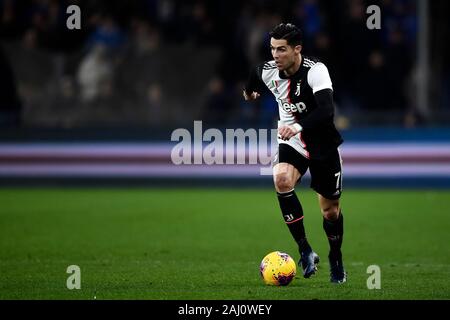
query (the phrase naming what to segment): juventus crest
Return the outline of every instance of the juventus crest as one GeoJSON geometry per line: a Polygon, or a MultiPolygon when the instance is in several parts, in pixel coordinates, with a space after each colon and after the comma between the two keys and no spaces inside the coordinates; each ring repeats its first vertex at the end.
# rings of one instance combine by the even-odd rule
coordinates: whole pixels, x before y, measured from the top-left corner
{"type": "Polygon", "coordinates": [[[297,84],[295,95],[298,96],[300,96],[300,93],[301,79],[297,84]]]}

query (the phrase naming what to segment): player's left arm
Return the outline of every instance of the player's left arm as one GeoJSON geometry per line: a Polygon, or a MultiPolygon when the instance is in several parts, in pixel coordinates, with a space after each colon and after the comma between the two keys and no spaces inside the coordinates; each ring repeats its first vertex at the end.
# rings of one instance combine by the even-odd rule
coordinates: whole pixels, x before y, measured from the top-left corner
{"type": "Polygon", "coordinates": [[[327,68],[324,64],[319,62],[310,69],[307,76],[308,83],[312,89],[318,107],[311,111],[305,118],[300,120],[299,123],[302,128],[313,128],[320,125],[334,116],[334,112],[333,91],[331,79],[327,68]]]}
{"type": "Polygon", "coordinates": [[[293,124],[288,126],[284,126],[278,130],[278,132],[283,140],[287,140],[301,131],[306,128],[313,128],[321,125],[323,122],[328,120],[334,116],[333,90],[330,76],[328,70],[324,64],[319,62],[310,69],[307,76],[308,83],[312,89],[318,107],[313,110],[304,118],[293,124]]]}

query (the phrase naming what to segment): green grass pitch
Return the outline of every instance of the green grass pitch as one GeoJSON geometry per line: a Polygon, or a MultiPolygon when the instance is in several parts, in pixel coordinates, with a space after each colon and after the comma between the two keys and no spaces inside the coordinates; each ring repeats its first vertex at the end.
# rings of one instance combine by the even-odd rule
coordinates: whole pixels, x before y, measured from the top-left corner
{"type": "Polygon", "coordinates": [[[14,189],[2,188],[0,194],[0,299],[270,299],[450,299],[450,191],[345,190],[341,201],[345,219],[344,261],[348,274],[348,283],[338,286],[329,283],[327,256],[328,244],[322,228],[322,221],[315,193],[303,188],[296,189],[305,211],[305,225],[310,242],[322,259],[318,273],[314,278],[306,279],[298,275],[288,287],[270,287],[263,284],[259,274],[259,263],[266,253],[277,250],[288,252],[297,262],[298,256],[295,245],[282,219],[274,191],[263,189],[113,189],[14,189]],[[78,265],[81,269],[81,290],[68,290],[66,286],[68,265],[78,265]],[[381,290],[367,289],[367,268],[370,264],[381,267],[381,290]]]}

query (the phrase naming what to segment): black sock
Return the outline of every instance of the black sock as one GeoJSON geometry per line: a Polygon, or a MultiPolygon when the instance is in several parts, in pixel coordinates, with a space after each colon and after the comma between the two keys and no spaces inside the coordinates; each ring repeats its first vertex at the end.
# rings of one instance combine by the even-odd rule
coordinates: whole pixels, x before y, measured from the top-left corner
{"type": "Polygon", "coordinates": [[[306,238],[304,226],[303,221],[303,210],[294,190],[288,192],[282,193],[277,193],[280,207],[285,221],[294,239],[299,247],[300,252],[308,251],[312,250],[306,238]]]}
{"type": "Polygon", "coordinates": [[[342,259],[341,249],[343,238],[343,216],[341,210],[337,220],[331,220],[323,219],[323,227],[326,233],[330,247],[330,257],[336,259],[342,259]]]}

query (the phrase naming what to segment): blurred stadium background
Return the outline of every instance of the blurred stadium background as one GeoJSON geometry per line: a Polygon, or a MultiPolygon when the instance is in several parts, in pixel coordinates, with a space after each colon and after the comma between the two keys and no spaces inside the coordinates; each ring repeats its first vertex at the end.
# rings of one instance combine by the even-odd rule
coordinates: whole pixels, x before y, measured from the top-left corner
{"type": "MultiPolygon", "coordinates": [[[[111,1],[1,0],[1,18],[0,175],[2,183],[29,179],[103,177],[147,181],[152,178],[177,177],[179,171],[170,169],[170,133],[177,128],[192,129],[194,120],[203,120],[203,128],[273,128],[277,117],[277,110],[270,95],[266,95],[257,103],[246,103],[241,98],[241,89],[251,67],[270,57],[267,32],[280,21],[290,21],[302,27],[305,35],[304,53],[318,56],[327,64],[334,82],[337,126],[342,130],[346,142],[342,148],[348,183],[369,178],[390,178],[390,184],[396,182],[395,173],[404,181],[418,177],[424,184],[450,185],[450,78],[448,37],[450,27],[445,15],[450,5],[445,1],[392,0],[369,2],[359,0],[331,2],[311,0],[301,1],[166,1],[151,0],[111,1]],[[377,4],[381,7],[382,30],[369,30],[366,26],[368,4],[377,4]],[[66,7],[71,4],[80,5],[82,30],[68,30],[66,7]]],[[[195,178],[197,169],[185,169],[185,175],[195,178]]],[[[211,168],[209,178],[224,178],[211,168]]],[[[231,168],[227,171],[235,178],[240,176],[231,168]]],[[[251,171],[242,177],[253,178],[255,173],[251,171]]],[[[375,184],[382,180],[370,179],[375,184]]]]}
{"type": "MultiPolygon", "coordinates": [[[[450,199],[450,19],[450,2],[442,0],[325,1],[313,0],[280,1],[102,0],[0,0],[0,248],[0,298],[131,298],[323,298],[449,298],[449,222],[446,205],[450,199]],[[345,249],[353,290],[336,290],[299,281],[291,291],[262,290],[255,266],[268,251],[282,248],[294,253],[295,249],[280,219],[270,176],[260,176],[260,166],[211,166],[203,165],[175,166],[171,160],[171,132],[180,127],[193,132],[194,120],[203,120],[203,129],[274,128],[279,112],[271,96],[266,94],[256,103],[245,103],[240,95],[251,66],[270,58],[268,31],[280,21],[290,21],[304,29],[304,54],[318,56],[328,66],[335,90],[336,124],[346,139],[343,145],[345,205],[349,231],[345,249]],[[65,290],[65,267],[75,262],[90,270],[81,294],[65,290]],[[366,290],[366,265],[378,263],[389,281],[379,296],[366,290]],[[66,7],[72,3],[81,7],[81,30],[66,29],[66,7]],[[372,4],[381,6],[381,30],[368,30],[366,7],[372,4]],[[63,184],[82,188],[51,189],[43,186],[63,184]],[[262,187],[245,194],[239,191],[244,187],[262,187]],[[122,186],[118,190],[83,187],[122,186]],[[192,186],[231,188],[219,189],[197,189],[192,186]],[[138,184],[153,188],[127,189],[138,184]],[[162,187],[177,187],[172,194],[162,187]],[[201,275],[196,273],[201,260],[201,275]]],[[[326,244],[314,194],[303,184],[301,195],[313,228],[310,234],[325,259],[326,244]]],[[[319,276],[326,282],[326,271],[319,276]]]]}

